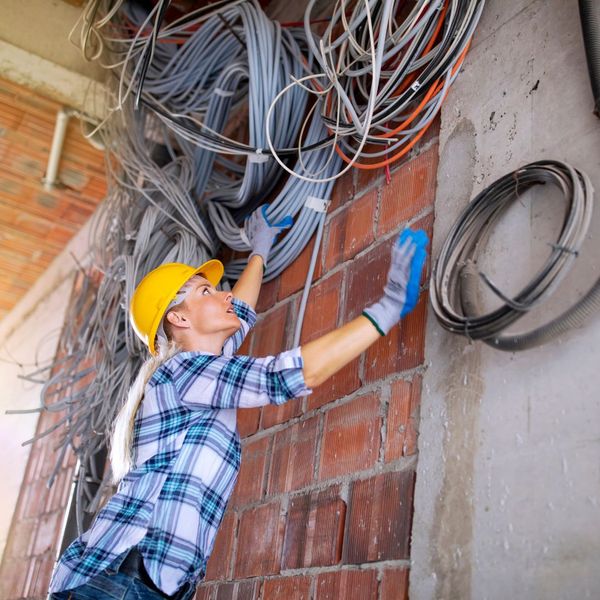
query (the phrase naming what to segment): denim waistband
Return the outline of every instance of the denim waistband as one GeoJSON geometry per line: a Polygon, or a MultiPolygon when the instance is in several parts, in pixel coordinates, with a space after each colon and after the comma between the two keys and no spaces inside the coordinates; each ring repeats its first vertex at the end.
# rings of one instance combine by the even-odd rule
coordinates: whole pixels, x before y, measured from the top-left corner
{"type": "Polygon", "coordinates": [[[147,572],[143,562],[143,558],[135,545],[127,553],[124,557],[115,564],[115,571],[138,577],[147,587],[164,597],[170,600],[187,600],[193,597],[195,590],[195,585],[189,582],[185,584],[174,594],[170,596],[158,588],[154,583],[147,572]]]}

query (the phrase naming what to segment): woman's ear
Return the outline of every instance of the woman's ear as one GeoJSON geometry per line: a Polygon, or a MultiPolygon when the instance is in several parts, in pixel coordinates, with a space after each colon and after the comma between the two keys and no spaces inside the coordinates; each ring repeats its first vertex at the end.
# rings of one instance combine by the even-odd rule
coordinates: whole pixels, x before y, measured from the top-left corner
{"type": "Polygon", "coordinates": [[[166,314],[166,319],[172,326],[182,328],[190,328],[191,324],[190,322],[183,313],[175,309],[166,314]]]}

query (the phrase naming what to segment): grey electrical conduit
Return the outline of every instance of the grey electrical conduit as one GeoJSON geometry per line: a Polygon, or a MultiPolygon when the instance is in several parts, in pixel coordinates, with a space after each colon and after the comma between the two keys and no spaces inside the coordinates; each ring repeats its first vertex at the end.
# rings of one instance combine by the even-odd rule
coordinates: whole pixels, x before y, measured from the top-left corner
{"type": "Polygon", "coordinates": [[[600,278],[596,281],[588,292],[572,306],[550,322],[529,332],[501,336],[502,331],[553,294],[578,255],[591,221],[593,206],[593,189],[588,176],[565,163],[546,160],[529,164],[501,178],[480,193],[463,211],[448,234],[432,271],[430,287],[430,296],[432,307],[440,324],[449,331],[462,334],[474,340],[480,340],[497,349],[507,351],[525,350],[548,342],[572,328],[580,326],[590,315],[600,309],[600,278]],[[495,223],[509,206],[526,190],[538,184],[551,184],[559,188],[564,195],[568,208],[561,232],[545,264],[524,288],[512,298],[507,298],[487,276],[478,271],[477,259],[495,223]],[[501,307],[487,314],[482,314],[476,297],[480,279],[505,303],[501,307]]]}
{"type": "Polygon", "coordinates": [[[594,99],[594,113],[600,118],[600,4],[595,0],[579,0],[579,9],[588,68],[594,99]]]}

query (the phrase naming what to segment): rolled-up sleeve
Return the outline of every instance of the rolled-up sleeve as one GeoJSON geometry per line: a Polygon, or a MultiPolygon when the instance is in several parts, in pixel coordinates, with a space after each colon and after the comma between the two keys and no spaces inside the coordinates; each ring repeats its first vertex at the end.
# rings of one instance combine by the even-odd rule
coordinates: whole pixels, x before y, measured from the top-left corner
{"type": "Polygon", "coordinates": [[[252,307],[240,299],[233,297],[232,302],[235,314],[240,319],[241,325],[240,329],[225,341],[222,352],[226,356],[232,356],[240,347],[249,331],[254,327],[257,318],[256,313],[252,307]]]}
{"type": "Polygon", "coordinates": [[[272,404],[282,404],[291,399],[312,393],[312,389],[307,387],[304,379],[302,354],[299,347],[273,356],[258,358],[247,356],[218,356],[202,354],[184,359],[177,368],[185,371],[175,377],[180,398],[188,406],[219,408],[248,408],[272,404]]]}

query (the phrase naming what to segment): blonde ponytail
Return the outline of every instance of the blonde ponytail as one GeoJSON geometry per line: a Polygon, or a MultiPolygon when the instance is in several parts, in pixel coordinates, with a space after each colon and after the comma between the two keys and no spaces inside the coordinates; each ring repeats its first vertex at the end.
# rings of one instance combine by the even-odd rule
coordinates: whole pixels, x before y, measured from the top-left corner
{"type": "Polygon", "coordinates": [[[180,346],[174,341],[167,341],[158,335],[157,348],[158,352],[143,363],[137,376],[129,389],[126,401],[116,417],[113,428],[111,444],[110,459],[114,485],[118,483],[132,469],[132,442],[135,417],[140,404],[144,396],[145,387],[154,373],[163,363],[181,350],[180,346]]]}

